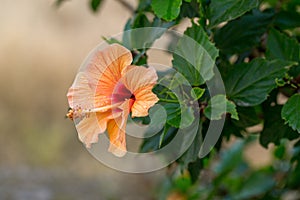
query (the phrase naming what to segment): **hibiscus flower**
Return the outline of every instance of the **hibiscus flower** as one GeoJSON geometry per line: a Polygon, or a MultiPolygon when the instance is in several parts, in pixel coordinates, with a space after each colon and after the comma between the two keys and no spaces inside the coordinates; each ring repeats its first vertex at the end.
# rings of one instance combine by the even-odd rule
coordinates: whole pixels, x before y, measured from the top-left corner
{"type": "Polygon", "coordinates": [[[88,148],[93,143],[98,142],[98,134],[108,132],[110,143],[109,151],[115,155],[120,157],[125,155],[126,151],[126,146],[125,133],[128,116],[131,112],[132,117],[142,117],[148,115],[148,110],[159,100],[152,90],[157,81],[157,75],[154,67],[147,67],[131,65],[132,61],[132,56],[130,51],[121,45],[113,44],[103,50],[95,52],[86,67],[78,73],[74,82],[70,88],[67,95],[70,108],[67,117],[74,120],[80,141],[82,141],[88,148]]]}

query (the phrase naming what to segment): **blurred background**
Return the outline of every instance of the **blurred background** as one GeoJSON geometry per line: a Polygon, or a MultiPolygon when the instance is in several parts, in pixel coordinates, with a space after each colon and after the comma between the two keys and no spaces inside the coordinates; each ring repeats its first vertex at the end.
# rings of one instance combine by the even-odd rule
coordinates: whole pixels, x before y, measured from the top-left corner
{"type": "MultiPolygon", "coordinates": [[[[108,168],[93,158],[77,139],[77,133],[73,124],[70,120],[63,118],[68,108],[66,93],[72,82],[81,63],[92,49],[102,40],[102,35],[107,37],[120,33],[131,14],[119,1],[115,0],[104,1],[97,13],[90,12],[88,1],[76,0],[66,1],[60,7],[56,7],[53,0],[22,0],[18,1],[0,0],[0,89],[1,93],[0,104],[0,127],[1,132],[0,149],[0,199],[44,200],[51,199],[152,199],[155,192],[165,173],[164,170],[153,173],[138,175],[121,173],[108,168]]],[[[129,0],[130,5],[136,6],[136,0],[129,0]]]]}
{"type": "MultiPolygon", "coordinates": [[[[77,138],[77,133],[72,122],[64,117],[68,109],[66,93],[73,81],[79,66],[91,50],[102,41],[102,36],[108,37],[122,32],[125,23],[132,14],[129,9],[122,4],[123,0],[109,0],[103,1],[99,11],[95,13],[91,12],[88,0],[74,0],[66,1],[59,7],[55,7],[55,0],[21,0],[17,2],[9,0],[0,0],[0,89],[1,93],[0,104],[0,128],[1,132],[0,149],[0,199],[25,200],[106,199],[112,199],[131,200],[154,199],[159,187],[162,183],[166,174],[166,169],[146,174],[126,174],[111,169],[98,162],[84,147],[77,138]]],[[[256,142],[245,150],[245,158],[251,161],[252,167],[260,167],[270,163],[271,158],[268,151],[264,149],[256,142]]],[[[137,7],[137,0],[127,0],[130,6],[137,7]]],[[[185,30],[179,26],[176,30],[185,30]]]]}

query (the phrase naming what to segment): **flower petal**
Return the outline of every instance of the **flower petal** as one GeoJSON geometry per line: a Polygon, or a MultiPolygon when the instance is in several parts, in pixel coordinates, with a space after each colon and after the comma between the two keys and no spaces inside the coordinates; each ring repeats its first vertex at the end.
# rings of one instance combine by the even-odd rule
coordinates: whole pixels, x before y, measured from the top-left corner
{"type": "Polygon", "coordinates": [[[131,109],[132,113],[132,117],[140,117],[147,116],[148,114],[148,110],[158,102],[158,97],[151,91],[153,87],[151,84],[150,86],[142,88],[135,93],[135,97],[136,99],[131,109]]]}
{"type": "Polygon", "coordinates": [[[107,125],[107,130],[109,134],[110,141],[110,145],[108,151],[119,157],[121,157],[125,155],[126,153],[126,146],[125,131],[124,129],[119,127],[118,124],[120,124],[122,121],[122,117],[118,117],[120,118],[114,119],[109,121],[107,125]]]}
{"type": "Polygon", "coordinates": [[[93,107],[93,93],[91,88],[90,88],[87,76],[84,72],[79,72],[76,77],[74,82],[68,91],[67,95],[69,106],[72,108],[79,107],[83,109],[88,109],[93,107]]]}
{"type": "Polygon", "coordinates": [[[125,86],[133,93],[135,97],[135,101],[131,108],[132,112],[132,117],[138,117],[147,116],[149,108],[153,106],[159,99],[157,97],[152,91],[153,87],[156,83],[158,78],[155,69],[152,67],[147,68],[138,66],[130,66],[126,71],[126,72],[122,80],[125,86]]]}
{"type": "Polygon", "coordinates": [[[146,67],[130,65],[126,70],[123,78],[122,79],[123,82],[128,89],[133,93],[143,87],[149,86],[150,85],[154,86],[156,83],[158,78],[155,69],[152,67],[146,68],[146,67]]]}
{"type": "MultiPolygon", "coordinates": [[[[123,157],[126,153],[126,142],[125,133],[128,115],[129,115],[129,106],[131,102],[131,100],[126,100],[120,107],[121,110],[122,108],[122,114],[119,116],[109,121],[108,120],[107,129],[109,136],[110,142],[110,146],[108,150],[118,157],[123,157]]],[[[115,116],[115,112],[113,115],[115,116]]]]}
{"type": "MultiPolygon", "coordinates": [[[[88,74],[91,87],[95,93],[95,96],[101,96],[97,98],[100,99],[104,97],[109,97],[112,93],[115,86],[122,76],[123,70],[131,64],[132,60],[132,56],[130,51],[124,47],[118,44],[112,44],[103,50],[96,52],[92,58],[90,63],[84,71],[88,74]]],[[[111,102],[106,102],[109,103],[111,102]]]]}
{"type": "Polygon", "coordinates": [[[90,113],[88,117],[84,117],[76,126],[76,127],[78,134],[79,140],[85,144],[87,148],[91,148],[90,147],[92,143],[96,143],[98,140],[98,134],[99,134],[103,132],[103,127],[100,127],[95,113],[90,113]]]}

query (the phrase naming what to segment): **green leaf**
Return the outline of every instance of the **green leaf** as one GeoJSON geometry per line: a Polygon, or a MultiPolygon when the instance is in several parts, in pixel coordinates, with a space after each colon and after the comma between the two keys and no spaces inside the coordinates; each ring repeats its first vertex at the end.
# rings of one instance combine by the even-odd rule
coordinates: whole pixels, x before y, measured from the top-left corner
{"type": "Polygon", "coordinates": [[[66,0],[56,0],[55,5],[58,7],[64,2],[68,1],[66,0]]]}
{"type": "Polygon", "coordinates": [[[291,128],[292,126],[292,129],[298,131],[300,134],[300,94],[296,94],[289,98],[289,99],[287,102],[283,107],[281,114],[282,117],[291,128]]]}
{"type": "Polygon", "coordinates": [[[209,6],[209,27],[213,27],[224,21],[229,21],[234,19],[242,15],[248,11],[258,6],[259,2],[258,0],[211,0],[211,2],[209,6]]]}
{"type": "Polygon", "coordinates": [[[138,6],[137,11],[141,12],[144,11],[151,11],[151,0],[139,0],[139,2],[138,6]]]}
{"type": "Polygon", "coordinates": [[[181,162],[182,162],[184,167],[187,168],[189,163],[195,162],[198,158],[199,153],[202,142],[202,124],[200,121],[197,133],[192,143],[185,153],[181,156],[180,161],[181,162]]]}
{"type": "MultiPolygon", "coordinates": [[[[204,162],[203,159],[198,159],[200,158],[196,159],[196,161],[192,162],[191,161],[188,165],[188,170],[190,174],[192,183],[195,183],[197,181],[201,171],[202,170],[204,166],[204,162]]],[[[195,198],[198,199],[200,198],[195,198]]]]}
{"type": "Polygon", "coordinates": [[[231,118],[238,120],[239,119],[235,104],[232,102],[227,100],[225,96],[226,95],[217,95],[213,97],[212,97],[208,104],[208,105],[204,110],[204,112],[205,116],[212,120],[219,120],[221,119],[223,114],[228,113],[232,114],[231,115],[231,118]]]}
{"type": "Polygon", "coordinates": [[[279,159],[283,159],[286,154],[286,143],[282,142],[281,143],[277,148],[276,147],[273,153],[275,157],[279,159]]]}
{"type": "Polygon", "coordinates": [[[167,123],[174,127],[179,128],[185,128],[190,126],[193,122],[195,118],[194,116],[194,112],[192,108],[183,104],[173,103],[168,103],[164,105],[163,105],[166,110],[167,114],[167,123]],[[181,107],[182,105],[182,109],[181,107]]]}
{"type": "Polygon", "coordinates": [[[291,163],[294,164],[294,167],[289,175],[287,183],[288,183],[288,187],[296,189],[298,189],[300,184],[300,140],[299,140],[294,144],[293,151],[293,156],[291,160],[291,163]]]}
{"type": "Polygon", "coordinates": [[[238,53],[244,52],[258,45],[260,41],[261,36],[265,33],[269,24],[271,23],[272,19],[273,13],[263,13],[259,11],[255,10],[251,13],[247,14],[236,20],[230,22],[220,29],[216,30],[214,38],[217,47],[222,51],[229,54],[238,53]]]}
{"type": "Polygon", "coordinates": [[[258,105],[266,99],[268,94],[272,89],[276,87],[275,78],[283,78],[287,69],[287,67],[291,66],[292,62],[286,62],[278,60],[267,61],[267,60],[261,58],[257,58],[248,63],[244,63],[234,66],[234,67],[226,78],[224,83],[226,88],[227,96],[232,100],[239,106],[251,106],[258,105]]]}
{"type": "Polygon", "coordinates": [[[165,124],[162,134],[160,135],[159,142],[159,148],[161,148],[166,135],[169,130],[171,126],[169,124],[165,124]]]}
{"type": "Polygon", "coordinates": [[[140,152],[146,153],[144,152],[150,152],[158,150],[161,146],[161,148],[168,144],[173,139],[176,134],[178,129],[174,128],[175,127],[171,127],[165,132],[167,133],[163,133],[164,130],[165,129],[163,129],[156,134],[154,136],[150,137],[144,139],[142,144],[140,148],[140,152]],[[160,140],[162,136],[162,134],[164,134],[163,140],[160,147],[159,146],[160,140]]]}
{"type": "Polygon", "coordinates": [[[132,50],[133,49],[146,49],[151,47],[155,40],[161,37],[169,27],[175,24],[175,22],[165,22],[156,17],[151,22],[144,13],[139,13],[134,16],[134,18],[128,20],[125,26],[122,41],[123,39],[123,45],[127,48],[132,50]]]}
{"type": "Polygon", "coordinates": [[[90,3],[91,8],[95,13],[97,11],[100,6],[100,5],[102,1],[103,0],[91,0],[90,3]]]}
{"type": "Polygon", "coordinates": [[[218,51],[214,45],[210,42],[208,37],[205,31],[199,26],[194,24],[184,32],[184,36],[180,39],[175,50],[173,54],[173,58],[172,63],[174,68],[180,73],[194,86],[198,86],[204,83],[212,78],[214,74],[213,69],[215,63],[215,59],[216,59],[218,55],[218,51]]]}
{"type": "Polygon", "coordinates": [[[122,42],[112,37],[113,38],[107,38],[103,36],[102,35],[102,39],[106,41],[108,44],[112,44],[116,43],[122,45],[122,42]]]}
{"type": "Polygon", "coordinates": [[[180,18],[182,18],[186,17],[191,18],[200,17],[200,13],[199,4],[197,1],[198,0],[190,0],[189,2],[185,1],[183,1],[180,9],[180,18]]]}
{"type": "Polygon", "coordinates": [[[245,145],[245,141],[238,140],[233,146],[221,154],[221,158],[220,162],[216,165],[215,170],[218,174],[225,174],[231,171],[232,170],[242,162],[243,158],[243,149],[245,145]]]}
{"type": "Polygon", "coordinates": [[[275,26],[280,28],[281,29],[291,29],[295,28],[300,27],[300,13],[296,12],[288,11],[282,11],[278,13],[277,13],[275,17],[274,24],[275,26]]]}
{"type": "Polygon", "coordinates": [[[206,90],[198,87],[193,87],[195,88],[192,88],[191,92],[191,96],[196,100],[200,99],[204,93],[205,91],[206,90]]]}
{"type": "Polygon", "coordinates": [[[248,127],[256,125],[260,123],[262,121],[259,119],[254,107],[242,107],[238,106],[237,109],[238,114],[239,116],[239,120],[237,121],[233,121],[233,122],[235,125],[244,129],[248,127]]]}
{"type": "Polygon", "coordinates": [[[272,175],[268,174],[259,171],[253,173],[243,182],[241,190],[236,194],[232,196],[235,197],[232,199],[252,199],[256,197],[257,196],[264,194],[271,189],[275,184],[276,183],[272,175]]]}
{"type": "Polygon", "coordinates": [[[157,104],[149,110],[149,115],[151,120],[146,132],[145,133],[145,137],[147,137],[147,135],[152,135],[157,133],[164,128],[165,122],[166,124],[167,115],[166,111],[164,109],[160,104],[157,104]]]}
{"type": "Polygon", "coordinates": [[[284,124],[284,120],[282,119],[280,113],[281,115],[282,106],[277,105],[272,107],[273,106],[268,105],[264,110],[265,115],[264,118],[265,119],[264,123],[264,127],[261,133],[259,138],[261,145],[267,148],[269,143],[274,143],[275,145],[279,145],[281,140],[281,139],[286,138],[290,140],[292,140],[300,136],[299,135],[299,134],[291,129],[289,126],[284,124]]]}
{"type": "Polygon", "coordinates": [[[266,55],[268,59],[279,59],[298,62],[300,61],[300,46],[296,39],[294,39],[274,29],[271,29],[268,36],[267,45],[267,50],[266,55]]]}
{"type": "Polygon", "coordinates": [[[180,7],[182,3],[182,0],[163,0],[165,1],[157,0],[152,0],[151,6],[152,6],[154,12],[158,17],[168,21],[174,20],[179,15],[180,11],[180,7]]]}
{"type": "Polygon", "coordinates": [[[132,23],[131,28],[138,28],[147,27],[151,27],[151,24],[149,20],[145,14],[143,13],[139,13],[136,15],[135,16],[132,23]]]}

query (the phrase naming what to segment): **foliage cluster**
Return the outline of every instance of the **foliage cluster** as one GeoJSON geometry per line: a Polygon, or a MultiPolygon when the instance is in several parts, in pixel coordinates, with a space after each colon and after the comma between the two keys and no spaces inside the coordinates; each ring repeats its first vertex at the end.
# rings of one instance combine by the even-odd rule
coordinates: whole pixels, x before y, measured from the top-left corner
{"type": "MultiPolygon", "coordinates": [[[[189,149],[170,168],[171,174],[162,187],[161,199],[170,199],[174,197],[181,199],[214,199],[218,197],[229,199],[279,199],[289,192],[300,189],[300,68],[299,64],[300,58],[300,0],[294,0],[151,0],[140,0],[138,6],[125,26],[124,30],[148,27],[161,27],[170,29],[175,27],[188,17],[193,24],[185,30],[184,34],[192,38],[202,46],[213,60],[221,74],[226,88],[226,96],[209,96],[205,82],[211,79],[214,74],[210,73],[199,76],[198,71],[180,56],[174,52],[172,62],[173,68],[182,74],[192,84],[193,96],[200,105],[200,117],[198,133],[189,149]],[[261,169],[252,169],[244,159],[242,153],[245,147],[252,141],[253,137],[258,138],[261,145],[267,149],[271,143],[275,145],[273,164],[261,169]],[[225,125],[221,137],[211,153],[204,158],[198,158],[201,142],[205,135],[210,120],[218,120],[222,117],[226,118],[225,125]],[[233,137],[241,138],[238,142],[228,150],[224,151],[220,148],[223,141],[233,137]],[[211,105],[217,105],[226,103],[227,112],[211,113],[211,105]],[[248,128],[256,125],[263,127],[257,133],[249,133],[248,128]]],[[[164,87],[157,86],[154,91],[162,101],[158,102],[167,110],[167,118],[158,135],[145,139],[141,148],[142,152],[152,151],[160,148],[167,144],[175,136],[182,119],[188,127],[194,120],[193,111],[187,109],[185,118],[181,119],[181,111],[177,97],[164,87]]],[[[132,50],[135,64],[147,64],[147,53],[148,48],[132,50]]],[[[203,65],[204,60],[196,60],[199,65],[195,68],[206,71],[213,70],[213,65],[207,64],[203,65]]],[[[189,54],[199,59],[203,58],[200,50],[194,49],[189,54]]],[[[96,0],[91,0],[91,7],[95,12],[102,1],[96,0]]],[[[178,53],[184,47],[185,41],[179,40],[175,48],[178,53]]],[[[127,46],[129,41],[117,41],[127,46]]],[[[148,119],[144,118],[142,122],[147,123],[148,119]]],[[[152,42],[161,36],[157,35],[152,42]]],[[[107,42],[116,42],[111,39],[107,42]]]]}

